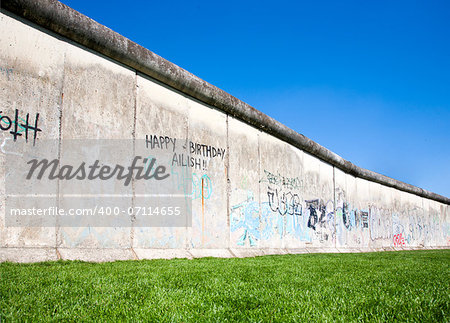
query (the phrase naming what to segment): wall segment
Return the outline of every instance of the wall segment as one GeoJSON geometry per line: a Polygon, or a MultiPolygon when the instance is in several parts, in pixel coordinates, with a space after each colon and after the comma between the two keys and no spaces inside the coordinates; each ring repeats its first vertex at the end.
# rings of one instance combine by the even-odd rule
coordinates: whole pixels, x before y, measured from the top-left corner
{"type": "MultiPolygon", "coordinates": [[[[237,99],[57,1],[2,0],[0,20],[0,37],[0,83],[2,115],[13,115],[16,108],[21,115],[39,113],[42,132],[38,138],[58,138],[62,141],[56,157],[65,158],[64,139],[145,139],[151,136],[188,139],[194,145],[202,145],[217,152],[214,157],[195,150],[190,156],[179,156],[175,164],[188,157],[200,162],[191,169],[192,191],[187,192],[192,200],[192,226],[172,228],[157,227],[101,228],[17,228],[4,226],[5,193],[3,186],[0,232],[0,260],[29,261],[56,259],[112,260],[167,257],[238,256],[318,251],[352,251],[449,247],[450,199],[358,167],[237,99]]],[[[8,132],[3,131],[1,139],[4,146],[11,143],[8,132]]],[[[2,177],[8,176],[2,149],[2,177]]]]}

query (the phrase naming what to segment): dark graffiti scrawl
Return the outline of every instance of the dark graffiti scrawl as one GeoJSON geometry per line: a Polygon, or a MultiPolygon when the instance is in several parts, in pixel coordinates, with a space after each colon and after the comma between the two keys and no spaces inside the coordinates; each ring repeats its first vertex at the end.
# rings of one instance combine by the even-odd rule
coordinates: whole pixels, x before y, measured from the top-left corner
{"type": "Polygon", "coordinates": [[[272,211],[277,212],[281,215],[286,215],[284,214],[292,215],[296,215],[300,216],[302,212],[302,208],[298,194],[290,192],[283,192],[276,188],[274,189],[269,186],[267,194],[268,196],[269,205],[272,211]]]}
{"type": "Polygon", "coordinates": [[[26,115],[24,120],[21,116],[20,118],[19,110],[15,109],[14,117],[10,117],[0,110],[0,129],[4,132],[9,132],[14,140],[15,141],[20,137],[24,138],[27,142],[32,139],[34,145],[38,135],[38,133],[42,131],[38,126],[39,120],[39,113],[36,113],[34,119],[34,123],[28,112],[26,115]]]}
{"type": "Polygon", "coordinates": [[[369,219],[368,212],[362,211],[360,212],[361,218],[362,228],[368,228],[369,226],[368,222],[369,224],[368,217],[369,219]]]}
{"type": "Polygon", "coordinates": [[[317,199],[312,200],[305,200],[308,211],[309,209],[308,227],[315,230],[320,226],[324,227],[333,217],[333,213],[332,209],[327,211],[327,207],[323,201],[317,199]]]}
{"type": "Polygon", "coordinates": [[[159,135],[146,135],[146,148],[150,149],[167,150],[173,152],[172,162],[172,166],[186,167],[203,170],[207,170],[210,160],[217,159],[223,161],[226,154],[226,149],[223,148],[187,140],[180,140],[169,136],[159,135]],[[177,153],[176,148],[183,153],[177,153]]]}

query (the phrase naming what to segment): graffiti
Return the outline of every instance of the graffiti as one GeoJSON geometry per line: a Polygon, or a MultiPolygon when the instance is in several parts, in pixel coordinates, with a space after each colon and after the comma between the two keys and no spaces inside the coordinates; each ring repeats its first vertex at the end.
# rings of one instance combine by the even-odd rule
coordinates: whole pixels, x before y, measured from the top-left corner
{"type": "Polygon", "coordinates": [[[284,187],[288,189],[298,189],[303,187],[303,182],[300,178],[296,177],[295,178],[289,177],[285,177],[279,174],[274,174],[266,170],[264,170],[266,177],[265,179],[260,180],[260,183],[264,182],[281,187],[284,187]]]}
{"type": "Polygon", "coordinates": [[[178,169],[172,166],[171,170],[172,178],[175,182],[175,187],[183,191],[184,195],[193,199],[194,200],[202,198],[206,200],[210,199],[213,193],[213,186],[212,182],[210,178],[207,174],[201,175],[201,176],[195,173],[191,173],[185,170],[184,168],[178,169]]]}
{"type": "Polygon", "coordinates": [[[302,210],[302,206],[300,204],[300,200],[298,195],[294,193],[288,192],[281,192],[277,189],[273,189],[269,187],[267,192],[269,201],[269,205],[272,211],[277,212],[281,215],[289,214],[290,215],[301,215],[302,210]]]}
{"type": "Polygon", "coordinates": [[[349,203],[345,201],[345,198],[342,192],[340,192],[339,199],[337,204],[341,206],[336,207],[337,217],[342,219],[342,225],[345,230],[350,231],[360,228],[365,229],[369,228],[369,213],[366,211],[361,211],[357,209],[352,207],[349,203]]]}
{"type": "MultiPolygon", "coordinates": [[[[319,198],[306,200],[301,198],[300,194],[279,186],[270,185],[267,189],[267,196],[268,200],[261,203],[255,201],[253,193],[249,191],[247,199],[231,207],[231,231],[236,233],[237,245],[257,246],[259,241],[269,241],[275,244],[282,240],[290,244],[296,241],[304,241],[325,243],[339,239],[339,245],[344,247],[357,246],[370,247],[368,246],[380,247],[388,244],[392,246],[411,246],[415,245],[424,246],[427,240],[430,245],[433,238],[432,232],[439,232],[439,242],[444,245],[448,243],[448,235],[441,235],[441,229],[442,225],[439,220],[439,214],[430,213],[426,218],[422,208],[413,208],[405,211],[399,216],[389,209],[372,205],[367,209],[359,210],[346,201],[343,193],[338,196],[338,202],[340,206],[336,207],[336,222],[335,224],[334,200],[323,200],[319,198]],[[375,245],[370,242],[379,240],[375,245]]],[[[238,192],[242,192],[239,188],[238,192]]]]}
{"type": "Polygon", "coordinates": [[[369,217],[368,212],[364,211],[362,211],[360,212],[361,218],[361,225],[363,229],[366,228],[368,229],[369,227],[369,217]]]}
{"type": "Polygon", "coordinates": [[[188,167],[196,169],[201,169],[206,170],[207,168],[207,161],[203,160],[202,159],[189,156],[182,154],[178,154],[174,153],[172,160],[172,166],[188,167]]]}
{"type": "Polygon", "coordinates": [[[0,146],[0,151],[4,154],[15,155],[19,156],[23,156],[23,154],[12,151],[8,148],[5,147],[10,145],[7,144],[7,142],[12,140],[12,138],[3,138],[3,141],[1,145],[0,146]]]}
{"type": "Polygon", "coordinates": [[[249,180],[248,178],[245,174],[244,176],[242,176],[240,183],[240,188],[245,190],[248,188],[249,182],[248,184],[249,180]]]}
{"type": "Polygon", "coordinates": [[[423,246],[434,239],[433,233],[439,231],[439,217],[432,214],[429,214],[426,218],[424,215],[424,210],[418,206],[401,211],[400,215],[394,214],[392,218],[393,222],[393,235],[397,235],[402,234],[404,244],[411,246],[423,246]]]}
{"type": "Polygon", "coordinates": [[[317,199],[313,200],[306,200],[308,211],[309,209],[308,227],[314,230],[316,230],[317,225],[325,223],[326,219],[326,206],[317,199]],[[317,210],[319,210],[320,214],[320,216],[317,214],[317,210]]]}
{"type": "Polygon", "coordinates": [[[255,246],[259,240],[268,240],[272,238],[276,232],[281,239],[285,230],[284,226],[283,217],[277,213],[272,213],[267,202],[264,202],[260,204],[254,200],[253,192],[248,191],[246,200],[231,207],[231,211],[230,215],[231,219],[231,231],[234,232],[238,230],[242,232],[238,238],[237,245],[244,246],[247,240],[250,246],[255,246]]]}
{"type": "Polygon", "coordinates": [[[342,190],[338,192],[338,198],[336,210],[336,231],[337,241],[340,246],[352,245],[359,246],[364,244],[364,230],[367,225],[368,227],[368,212],[359,210],[353,207],[350,203],[346,201],[344,192],[342,190]]]}
{"type": "Polygon", "coordinates": [[[314,200],[302,200],[296,191],[303,188],[303,180],[298,177],[288,177],[265,170],[265,178],[259,181],[268,183],[267,193],[269,210],[272,214],[273,221],[275,221],[275,226],[272,230],[272,232],[278,231],[280,238],[292,238],[300,240],[309,241],[316,240],[325,241],[336,233],[333,233],[334,219],[334,209],[332,200],[326,203],[318,199],[314,200]]]}
{"type": "Polygon", "coordinates": [[[261,225],[262,231],[260,236],[264,239],[268,239],[277,234],[280,239],[289,237],[302,240],[310,240],[306,224],[302,218],[303,208],[300,196],[294,191],[302,187],[302,182],[298,177],[294,178],[282,176],[281,174],[276,175],[266,170],[265,171],[265,178],[260,180],[259,183],[268,183],[267,192],[267,202],[261,203],[261,209],[264,213],[261,216],[261,225]]]}
{"type": "Polygon", "coordinates": [[[323,200],[317,199],[312,200],[305,200],[307,213],[309,214],[307,222],[307,227],[313,230],[316,237],[321,241],[327,241],[331,237],[335,237],[334,222],[334,208],[333,203],[331,200],[325,203],[323,200]]]}
{"type": "Polygon", "coordinates": [[[348,212],[348,203],[344,202],[342,208],[342,213],[343,223],[345,227],[345,228],[349,229],[351,225],[350,218],[348,212]]]}
{"type": "Polygon", "coordinates": [[[231,207],[230,217],[231,219],[231,232],[239,231],[240,233],[237,243],[240,247],[247,243],[251,246],[255,246],[259,240],[263,240],[267,241],[277,236],[280,240],[289,236],[301,240],[310,241],[306,225],[302,223],[300,214],[288,214],[282,215],[278,212],[273,212],[268,202],[259,203],[254,200],[253,192],[248,191],[246,200],[231,207]]]}
{"type": "Polygon", "coordinates": [[[247,200],[243,202],[231,207],[231,231],[233,232],[239,229],[243,229],[243,233],[240,236],[237,242],[238,245],[243,246],[245,245],[246,241],[248,241],[250,246],[255,246],[257,241],[261,237],[259,229],[259,220],[260,208],[258,203],[254,200],[252,192],[248,192],[247,200]]]}
{"type": "Polygon", "coordinates": [[[213,188],[211,180],[207,174],[205,174],[200,177],[195,173],[193,173],[192,176],[193,177],[192,184],[192,198],[195,199],[203,198],[204,199],[208,199],[211,197],[213,188]]]}
{"type": "Polygon", "coordinates": [[[312,230],[316,230],[316,225],[318,222],[318,218],[316,210],[316,208],[313,203],[315,203],[315,201],[312,203],[308,201],[305,202],[310,203],[308,206],[309,214],[308,223],[307,225],[308,227],[314,229],[312,230]]]}
{"type": "Polygon", "coordinates": [[[192,155],[199,155],[203,157],[210,158],[214,158],[219,157],[223,160],[224,158],[226,149],[215,147],[208,145],[197,143],[196,143],[189,141],[189,153],[192,155]]]}
{"type": "Polygon", "coordinates": [[[415,245],[422,246],[425,244],[425,240],[432,238],[430,235],[430,228],[432,228],[432,224],[431,220],[432,216],[430,215],[428,223],[423,219],[423,209],[415,207],[407,211],[408,216],[409,214],[405,234],[405,239],[409,245],[415,245]]]}
{"type": "Polygon", "coordinates": [[[146,135],[146,147],[151,150],[156,149],[172,151],[173,153],[172,162],[172,166],[187,167],[196,169],[207,170],[210,159],[218,159],[223,161],[226,153],[226,149],[209,145],[194,142],[187,140],[181,141],[169,136],[157,135],[146,135]],[[181,153],[176,152],[176,148],[180,148],[181,153]]]}
{"type": "Polygon", "coordinates": [[[393,236],[393,240],[394,246],[404,246],[405,244],[405,240],[402,234],[400,233],[401,234],[397,234],[393,236]]]}
{"type": "Polygon", "coordinates": [[[405,243],[404,235],[405,231],[404,227],[400,220],[400,217],[395,212],[392,216],[392,222],[393,226],[392,230],[393,234],[393,242],[394,246],[396,246],[401,242],[405,243]]]}
{"type": "Polygon", "coordinates": [[[369,216],[368,216],[370,224],[368,222],[368,229],[370,226],[370,237],[372,241],[378,240],[382,240],[389,241],[392,236],[392,232],[391,213],[389,210],[372,206],[371,206],[369,210],[369,216]]]}
{"type": "Polygon", "coordinates": [[[345,192],[341,188],[337,187],[336,190],[336,220],[337,224],[336,228],[339,239],[341,244],[345,244],[347,237],[346,232],[351,230],[357,227],[357,225],[360,221],[359,217],[357,217],[358,213],[355,209],[354,211],[348,202],[346,202],[345,192]]]}
{"type": "Polygon", "coordinates": [[[174,153],[176,146],[176,138],[172,138],[167,136],[147,135],[145,140],[146,144],[146,148],[155,149],[164,149],[168,150],[169,148],[170,147],[174,153]]]}
{"type": "MultiPolygon", "coordinates": [[[[367,243],[379,241],[371,246],[377,246],[377,247],[389,245],[394,246],[394,236],[396,236],[396,245],[399,245],[401,240],[404,245],[421,247],[436,244],[434,241],[439,240],[441,244],[445,244],[446,236],[441,235],[441,225],[439,221],[439,214],[434,216],[431,209],[428,214],[420,207],[408,204],[396,208],[403,211],[400,215],[387,208],[385,204],[381,207],[375,205],[371,205],[368,210],[360,210],[353,208],[346,200],[345,192],[340,188],[336,188],[336,197],[337,201],[336,214],[336,235],[341,246],[348,246],[360,243],[368,247],[367,243]],[[437,239],[434,233],[440,233],[437,239]]],[[[311,217],[309,224],[311,228],[317,228],[316,217],[319,222],[319,213],[318,209],[316,213],[308,211],[311,217]]]]}
{"type": "Polygon", "coordinates": [[[343,202],[341,207],[336,208],[337,213],[342,219],[342,223],[345,229],[349,231],[355,228],[369,229],[369,213],[366,211],[361,211],[357,209],[352,208],[349,203],[343,202]]]}
{"type": "Polygon", "coordinates": [[[12,120],[9,116],[5,115],[0,110],[0,129],[3,131],[9,131],[15,142],[19,136],[20,137],[24,135],[26,142],[28,142],[29,136],[29,131],[32,131],[33,145],[34,145],[37,138],[37,133],[43,131],[38,127],[39,113],[36,113],[34,125],[33,127],[30,123],[30,118],[29,113],[26,114],[26,118],[25,120],[19,117],[19,110],[15,108],[15,115],[12,120]],[[19,122],[22,121],[22,123],[19,122]]]}
{"type": "Polygon", "coordinates": [[[6,76],[6,77],[9,82],[12,78],[13,72],[14,70],[11,68],[4,67],[0,67],[0,73],[5,76],[6,76]]]}

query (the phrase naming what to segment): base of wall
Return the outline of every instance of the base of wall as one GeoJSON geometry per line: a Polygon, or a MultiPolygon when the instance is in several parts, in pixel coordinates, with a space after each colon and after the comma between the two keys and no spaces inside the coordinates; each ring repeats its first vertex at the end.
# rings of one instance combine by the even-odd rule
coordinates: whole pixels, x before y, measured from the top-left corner
{"type": "Polygon", "coordinates": [[[415,250],[450,249],[450,246],[442,246],[428,247],[396,247],[374,248],[313,248],[291,249],[259,249],[255,248],[229,249],[191,249],[187,250],[177,249],[146,249],[142,248],[130,249],[115,249],[75,248],[36,248],[32,247],[12,248],[0,248],[0,262],[34,263],[35,262],[65,260],[79,260],[89,262],[108,262],[120,260],[166,259],[183,258],[191,259],[207,257],[226,258],[240,258],[261,256],[276,255],[318,253],[352,253],[415,250]]]}

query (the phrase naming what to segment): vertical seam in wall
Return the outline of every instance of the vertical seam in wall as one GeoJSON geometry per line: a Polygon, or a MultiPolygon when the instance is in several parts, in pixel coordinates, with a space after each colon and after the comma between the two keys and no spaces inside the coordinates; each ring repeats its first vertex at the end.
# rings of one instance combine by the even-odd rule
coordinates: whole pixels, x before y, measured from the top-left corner
{"type": "MultiPolygon", "coordinates": [[[[138,86],[137,82],[138,74],[135,70],[134,86],[133,93],[134,97],[133,114],[133,126],[132,130],[133,152],[133,156],[137,155],[136,154],[136,147],[135,149],[136,141],[136,125],[137,103],[137,98],[138,86]]],[[[130,231],[130,248],[135,258],[138,259],[138,257],[133,248],[134,246],[134,234],[135,230],[134,225],[134,213],[133,211],[130,219],[131,224],[130,231]]],[[[132,198],[131,205],[133,210],[135,209],[135,179],[132,182],[132,198]]]]}
{"type": "MultiPolygon", "coordinates": [[[[66,57],[66,51],[64,51],[63,58],[62,78],[60,92],[59,116],[58,125],[58,169],[60,168],[60,164],[62,152],[62,125],[63,113],[64,97],[65,79],[66,57]]],[[[58,250],[59,230],[60,232],[59,220],[59,216],[56,216],[55,231],[55,251],[58,259],[62,259],[60,253],[58,250]]],[[[56,194],[57,198],[57,206],[59,210],[60,204],[60,180],[58,177],[57,182],[57,190],[56,194]]]]}
{"type": "Polygon", "coordinates": [[[230,225],[231,221],[230,216],[230,196],[231,192],[230,171],[230,157],[229,134],[229,116],[230,115],[226,114],[226,146],[227,151],[225,160],[226,174],[226,201],[227,223],[227,248],[229,249],[231,246],[231,229],[230,225]]]}
{"type": "MultiPolygon", "coordinates": [[[[193,212],[192,201],[190,201],[190,210],[188,210],[192,213],[186,218],[185,235],[185,249],[187,254],[190,259],[194,258],[190,252],[188,251],[190,248],[190,236],[192,233],[193,212]],[[188,224],[188,219],[190,219],[190,226],[188,224]],[[189,231],[189,226],[192,229],[190,230],[189,231]]],[[[189,111],[190,107],[188,105],[187,109],[186,128],[186,145],[188,145],[189,139],[189,111]]],[[[192,175],[192,170],[191,172],[191,177],[192,175]]]]}
{"type": "Polygon", "coordinates": [[[258,199],[257,197],[259,211],[258,213],[259,219],[258,224],[262,223],[261,222],[262,203],[261,202],[261,165],[260,146],[260,136],[261,132],[260,132],[258,133],[257,134],[257,139],[258,159],[258,179],[257,177],[258,183],[258,199]]]}
{"type": "MultiPolygon", "coordinates": [[[[424,207],[424,199],[421,197],[420,196],[422,208],[422,220],[423,218],[425,222],[426,220],[428,224],[428,229],[429,231],[430,217],[426,215],[424,207]]],[[[424,231],[424,235],[423,244],[422,248],[425,248],[427,242],[428,234],[427,235],[425,229],[424,231]]]]}
{"type": "Polygon", "coordinates": [[[393,190],[388,190],[390,191],[391,199],[390,204],[388,210],[390,214],[390,226],[389,231],[390,229],[389,239],[388,237],[389,243],[387,244],[387,248],[389,248],[391,245],[392,240],[393,242],[393,232],[394,232],[393,228],[393,224],[395,208],[395,191],[393,190]]]}
{"type": "Polygon", "coordinates": [[[333,215],[334,225],[334,247],[337,248],[337,237],[336,218],[336,192],[335,173],[335,166],[333,166],[333,211],[334,217],[333,215]]]}
{"type": "Polygon", "coordinates": [[[372,220],[371,204],[372,199],[371,192],[371,186],[369,181],[368,186],[368,195],[367,204],[368,220],[369,221],[368,228],[369,233],[368,244],[369,244],[368,247],[371,248],[372,248],[373,243],[372,242],[372,232],[371,228],[372,220]]]}

